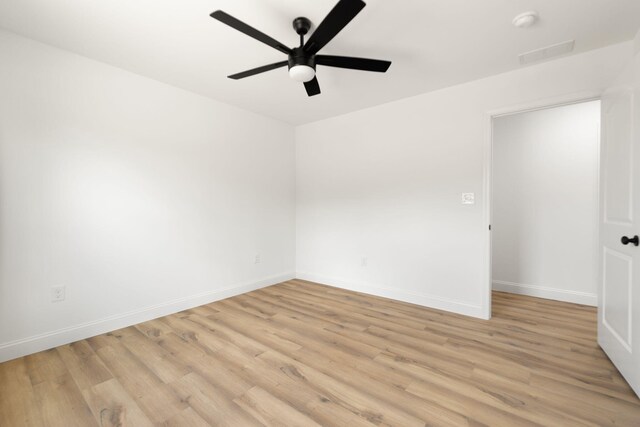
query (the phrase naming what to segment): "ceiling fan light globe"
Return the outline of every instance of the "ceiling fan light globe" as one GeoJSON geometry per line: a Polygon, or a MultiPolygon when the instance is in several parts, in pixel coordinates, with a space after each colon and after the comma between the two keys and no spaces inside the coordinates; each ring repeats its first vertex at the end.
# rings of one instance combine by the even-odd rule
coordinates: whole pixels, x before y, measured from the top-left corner
{"type": "Polygon", "coordinates": [[[289,74],[290,78],[298,82],[303,82],[303,83],[311,81],[315,76],[315,70],[313,67],[305,65],[295,65],[289,69],[289,74]]]}

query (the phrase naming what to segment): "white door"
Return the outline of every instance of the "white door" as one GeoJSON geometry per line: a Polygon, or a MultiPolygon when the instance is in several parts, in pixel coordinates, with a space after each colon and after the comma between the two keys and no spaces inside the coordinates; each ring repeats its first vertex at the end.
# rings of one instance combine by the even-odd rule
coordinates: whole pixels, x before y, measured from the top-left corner
{"type": "Polygon", "coordinates": [[[640,234],[640,62],[626,71],[619,85],[608,90],[604,95],[602,101],[601,172],[600,275],[600,287],[598,313],[598,342],[636,393],[640,396],[640,247],[636,244],[640,234]]]}

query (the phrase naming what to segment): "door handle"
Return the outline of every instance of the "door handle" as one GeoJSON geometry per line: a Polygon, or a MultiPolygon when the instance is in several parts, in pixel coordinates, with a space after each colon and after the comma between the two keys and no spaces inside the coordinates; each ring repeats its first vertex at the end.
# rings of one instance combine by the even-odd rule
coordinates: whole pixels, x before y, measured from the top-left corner
{"type": "Polygon", "coordinates": [[[628,236],[623,236],[621,239],[621,241],[623,245],[627,245],[631,243],[636,246],[639,246],[640,244],[640,237],[637,235],[632,238],[626,237],[628,236]]]}

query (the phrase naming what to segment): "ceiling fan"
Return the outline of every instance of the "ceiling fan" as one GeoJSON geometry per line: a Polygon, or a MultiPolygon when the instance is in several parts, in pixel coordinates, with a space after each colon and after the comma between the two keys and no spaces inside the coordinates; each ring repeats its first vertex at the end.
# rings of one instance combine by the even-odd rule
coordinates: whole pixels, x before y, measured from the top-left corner
{"type": "Polygon", "coordinates": [[[325,55],[316,54],[339,33],[366,5],[362,0],[339,0],[337,4],[329,13],[305,43],[304,38],[311,26],[310,20],[304,17],[298,17],[293,22],[293,27],[300,38],[300,47],[290,48],[267,35],[220,10],[213,12],[210,16],[231,27],[251,37],[288,55],[288,60],[266,65],[228,76],[229,78],[237,80],[282,67],[288,66],[290,76],[294,81],[303,82],[308,96],[320,95],[320,89],[316,74],[316,65],[379,72],[386,72],[390,65],[390,61],[362,58],[325,55]]]}

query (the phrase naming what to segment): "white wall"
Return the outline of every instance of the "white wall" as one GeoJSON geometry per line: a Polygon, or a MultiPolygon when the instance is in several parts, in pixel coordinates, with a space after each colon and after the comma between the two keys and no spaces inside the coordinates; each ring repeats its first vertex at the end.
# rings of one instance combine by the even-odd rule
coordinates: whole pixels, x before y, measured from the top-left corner
{"type": "Polygon", "coordinates": [[[295,244],[294,128],[82,57],[0,31],[0,361],[137,322],[293,277],[295,244]],[[66,285],[66,301],[51,303],[50,286],[66,285]],[[255,264],[255,254],[261,254],[261,263],[255,264]]]}
{"type": "Polygon", "coordinates": [[[597,306],[598,244],[597,236],[599,213],[598,201],[600,110],[600,101],[589,102],[499,117],[494,120],[493,131],[492,243],[493,247],[492,265],[494,289],[528,295],[597,306]]]}
{"type": "Polygon", "coordinates": [[[489,251],[488,216],[485,212],[486,183],[483,170],[489,131],[489,111],[538,103],[552,104],[560,97],[599,94],[630,58],[633,47],[630,42],[554,61],[302,126],[296,129],[297,206],[296,265],[298,277],[481,317],[489,316],[489,251]],[[462,192],[475,192],[477,204],[462,206],[462,192]],[[362,257],[367,257],[367,266],[362,266],[362,257]]]}
{"type": "Polygon", "coordinates": [[[0,31],[0,361],[148,319],[292,277],[297,255],[297,276],[476,316],[488,314],[485,288],[488,260],[483,174],[483,143],[487,134],[488,111],[575,93],[599,93],[628,59],[632,46],[627,43],[299,127],[294,134],[291,127],[109,66],[0,31]],[[66,301],[51,303],[50,287],[66,285],[66,301]],[[461,192],[476,192],[476,206],[461,206],[461,192]],[[262,263],[253,263],[258,253],[262,263]]]}

